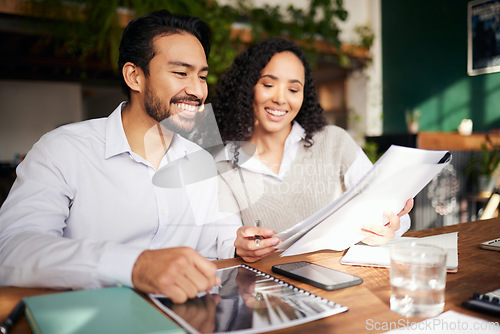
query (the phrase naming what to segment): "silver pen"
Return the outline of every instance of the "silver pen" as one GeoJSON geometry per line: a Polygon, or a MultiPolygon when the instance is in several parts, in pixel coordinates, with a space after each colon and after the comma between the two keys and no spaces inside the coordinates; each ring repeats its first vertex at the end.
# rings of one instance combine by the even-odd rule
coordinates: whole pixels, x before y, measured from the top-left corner
{"type": "MultiPolygon", "coordinates": [[[[262,236],[260,235],[255,235],[254,238],[255,245],[258,247],[260,246],[260,243],[262,239],[262,236]]],[[[255,227],[260,227],[261,223],[260,225],[260,220],[256,220],[254,224],[255,227]]]]}

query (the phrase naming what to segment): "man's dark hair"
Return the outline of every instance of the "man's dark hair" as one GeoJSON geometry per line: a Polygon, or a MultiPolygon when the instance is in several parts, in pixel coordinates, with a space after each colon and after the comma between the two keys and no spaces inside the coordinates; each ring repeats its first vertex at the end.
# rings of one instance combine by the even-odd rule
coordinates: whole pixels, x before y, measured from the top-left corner
{"type": "Polygon", "coordinates": [[[128,24],[124,31],[119,48],[119,58],[118,63],[123,93],[130,99],[130,89],[123,77],[122,70],[125,63],[130,62],[141,68],[145,75],[149,76],[149,64],[151,60],[155,55],[155,51],[153,41],[156,36],[166,36],[186,32],[196,37],[200,42],[204,50],[207,60],[210,52],[210,46],[211,32],[209,26],[203,21],[196,17],[174,14],[166,10],[159,10],[134,19],[128,24]]]}
{"type": "Polygon", "coordinates": [[[248,141],[253,134],[255,121],[253,104],[254,100],[254,88],[261,76],[261,72],[275,54],[288,51],[297,56],[301,61],[305,71],[304,99],[301,107],[295,119],[304,129],[306,133],[306,146],[312,145],[312,135],[323,128],[326,124],[323,114],[323,110],[319,104],[311,73],[311,69],[302,49],[293,42],[280,38],[271,38],[251,47],[237,57],[231,67],[225,72],[217,86],[217,91],[213,105],[215,116],[223,142],[234,141],[248,141]]]}

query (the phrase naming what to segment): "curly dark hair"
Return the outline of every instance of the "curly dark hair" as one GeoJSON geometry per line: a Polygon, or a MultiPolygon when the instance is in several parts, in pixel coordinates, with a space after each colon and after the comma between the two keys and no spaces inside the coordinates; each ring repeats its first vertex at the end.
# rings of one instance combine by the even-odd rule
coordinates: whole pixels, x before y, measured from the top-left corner
{"type": "Polygon", "coordinates": [[[250,47],[236,58],[233,64],[223,75],[217,86],[217,91],[213,103],[214,112],[221,136],[224,143],[231,141],[248,141],[252,136],[254,129],[254,111],[253,107],[254,93],[254,88],[261,76],[261,72],[275,54],[288,51],[296,55],[301,61],[305,70],[304,96],[303,103],[295,119],[304,129],[306,133],[306,146],[312,146],[312,135],[323,128],[326,124],[322,108],[319,103],[311,74],[311,69],[301,48],[293,42],[280,38],[270,38],[250,47]]]}
{"type": "Polygon", "coordinates": [[[185,15],[171,13],[167,10],[158,10],[136,18],[131,21],[124,30],[119,48],[119,56],[118,65],[123,93],[130,99],[130,89],[123,78],[122,69],[126,62],[131,62],[141,68],[146,75],[149,75],[149,63],[156,53],[154,46],[153,41],[156,36],[164,36],[186,32],[195,36],[201,43],[207,59],[210,53],[211,31],[208,25],[199,18],[185,15]]]}

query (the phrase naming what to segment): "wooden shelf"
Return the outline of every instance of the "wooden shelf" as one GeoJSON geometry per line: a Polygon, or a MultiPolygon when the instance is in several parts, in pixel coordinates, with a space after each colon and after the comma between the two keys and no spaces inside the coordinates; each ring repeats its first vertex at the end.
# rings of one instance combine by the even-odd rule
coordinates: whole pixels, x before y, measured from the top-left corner
{"type": "MultiPolygon", "coordinates": [[[[457,132],[419,132],[417,138],[417,146],[422,149],[439,150],[468,151],[481,151],[481,145],[486,142],[486,133],[474,133],[468,136],[462,135],[457,132]]],[[[495,145],[500,145],[500,134],[487,134],[495,145]]]]}

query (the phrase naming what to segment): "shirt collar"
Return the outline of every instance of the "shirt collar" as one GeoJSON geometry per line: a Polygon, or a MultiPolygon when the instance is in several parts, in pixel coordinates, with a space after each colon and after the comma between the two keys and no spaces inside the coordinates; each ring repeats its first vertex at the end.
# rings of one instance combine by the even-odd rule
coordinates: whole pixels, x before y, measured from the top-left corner
{"type": "MultiPolygon", "coordinates": [[[[232,142],[228,142],[223,148],[222,150],[221,150],[216,154],[214,159],[216,163],[219,162],[227,161],[231,161],[232,160],[234,148],[235,144],[232,142]]],[[[241,149],[240,152],[241,154],[241,149]]]]}
{"type": "Polygon", "coordinates": [[[254,172],[260,173],[275,181],[282,181],[289,169],[296,156],[300,144],[303,138],[305,140],[305,130],[301,127],[299,123],[294,121],[292,124],[292,128],[285,142],[283,154],[279,174],[274,173],[273,171],[260,160],[253,158],[249,159],[241,164],[242,167],[254,172]]]}
{"type": "MultiPolygon", "coordinates": [[[[291,147],[297,144],[306,137],[306,133],[302,126],[297,122],[293,121],[291,130],[285,142],[285,153],[291,147]]],[[[234,148],[234,143],[229,142],[216,156],[215,159],[216,162],[228,161],[232,161],[234,148]]],[[[239,158],[238,165],[244,166],[246,163],[252,159],[246,155],[241,148],[238,151],[240,157],[244,157],[243,159],[239,158]]],[[[245,166],[246,167],[251,167],[252,164],[250,162],[250,166],[245,166]]]]}
{"type": "MultiPolygon", "coordinates": [[[[133,154],[124,131],[121,114],[127,103],[124,101],[118,106],[106,120],[106,126],[105,143],[106,147],[105,154],[105,159],[124,153],[133,154]]],[[[172,141],[167,151],[169,159],[173,160],[185,157],[188,153],[192,153],[198,149],[199,149],[196,145],[188,141],[178,134],[174,134],[172,141]]]]}
{"type": "Polygon", "coordinates": [[[288,145],[292,145],[297,143],[306,138],[306,133],[302,126],[297,122],[293,120],[291,131],[287,138],[285,142],[285,149],[288,145]]]}
{"type": "Polygon", "coordinates": [[[131,149],[125,134],[122,121],[121,114],[122,111],[125,107],[127,102],[124,101],[118,106],[106,120],[105,147],[105,160],[113,156],[128,152],[131,153],[131,149]]]}

